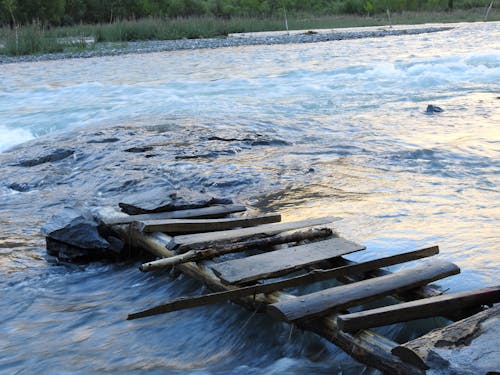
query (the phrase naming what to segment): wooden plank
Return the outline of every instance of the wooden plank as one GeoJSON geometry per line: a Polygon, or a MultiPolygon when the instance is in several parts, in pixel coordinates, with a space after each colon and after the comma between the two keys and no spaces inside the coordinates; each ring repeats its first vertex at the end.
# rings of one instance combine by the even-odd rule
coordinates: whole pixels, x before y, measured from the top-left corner
{"type": "Polygon", "coordinates": [[[135,227],[142,232],[185,233],[199,233],[217,231],[228,230],[240,227],[242,228],[265,224],[280,222],[282,218],[280,214],[271,213],[252,217],[225,218],[215,219],[177,219],[155,220],[145,220],[134,223],[135,227]]]}
{"type": "Polygon", "coordinates": [[[500,302],[500,285],[476,290],[433,297],[425,299],[388,306],[360,312],[342,315],[337,318],[338,325],[342,330],[351,332],[363,329],[377,327],[395,323],[436,316],[449,313],[450,310],[457,310],[462,309],[500,302]]]}
{"type": "Polygon", "coordinates": [[[366,249],[365,247],[342,238],[335,237],[330,239],[325,240],[303,245],[290,247],[239,259],[232,260],[214,265],[212,269],[225,283],[232,284],[237,284],[246,283],[262,279],[276,277],[301,269],[307,266],[337,257],[342,255],[366,249]]]}
{"type": "MultiPolygon", "coordinates": [[[[500,305],[493,307],[467,318],[451,324],[443,328],[434,330],[427,334],[392,349],[392,353],[398,356],[404,361],[425,370],[431,368],[433,363],[446,363],[444,359],[440,358],[434,349],[438,347],[441,351],[445,348],[456,349],[456,347],[464,346],[474,338],[481,334],[490,327],[497,325],[500,318],[500,305]],[[490,324],[486,323],[489,319],[490,324]]],[[[496,342],[492,342],[489,351],[498,350],[495,346],[496,342]]],[[[497,368],[491,370],[499,370],[497,368]]]]}
{"type": "Polygon", "coordinates": [[[189,218],[194,219],[220,218],[232,213],[242,212],[246,210],[246,206],[230,204],[232,205],[216,205],[203,208],[182,210],[166,212],[147,214],[119,216],[104,218],[103,223],[107,225],[129,224],[135,221],[157,220],[176,219],[185,219],[189,218]]]}
{"type": "MultiPolygon", "coordinates": [[[[397,343],[370,330],[364,330],[354,335],[337,329],[335,316],[328,316],[323,319],[311,321],[301,322],[299,327],[316,333],[343,349],[357,360],[369,366],[374,367],[385,373],[400,375],[425,375],[424,371],[414,366],[401,361],[398,357],[393,355],[390,351],[397,343]]],[[[176,255],[173,251],[165,247],[171,241],[167,235],[160,233],[146,234],[131,230],[126,226],[117,226],[116,231],[124,240],[132,239],[134,246],[140,247],[155,254],[160,250],[163,252],[162,256],[166,257],[176,255]]],[[[184,274],[202,282],[209,288],[216,291],[229,290],[235,288],[223,283],[207,268],[207,264],[189,262],[179,265],[177,269],[184,274]]],[[[276,292],[268,294],[239,298],[236,302],[254,311],[260,306],[292,298],[294,296],[281,292],[276,292]]],[[[116,215],[105,210],[101,210],[95,214],[102,218],[108,216],[116,215]]]]}
{"type": "MultiPolygon", "coordinates": [[[[322,281],[345,275],[361,272],[365,272],[393,265],[434,255],[438,253],[438,247],[427,248],[390,256],[374,260],[326,270],[314,270],[306,274],[278,281],[244,287],[232,290],[214,293],[193,297],[182,297],[143,311],[128,315],[129,320],[140,318],[191,308],[198,307],[206,305],[239,298],[250,295],[273,292],[281,289],[300,286],[310,283],[322,281]]],[[[171,259],[166,257],[164,260],[171,259]]]]}
{"type": "Polygon", "coordinates": [[[266,250],[271,250],[274,245],[286,243],[297,242],[307,240],[313,240],[330,237],[334,234],[330,228],[313,228],[308,230],[289,233],[282,233],[274,236],[241,242],[228,244],[224,246],[216,248],[204,250],[191,250],[185,253],[142,264],[139,268],[141,271],[146,272],[173,266],[188,262],[214,258],[226,254],[238,252],[257,248],[261,251],[266,250]]]}
{"type": "Polygon", "coordinates": [[[401,271],[389,275],[331,288],[307,295],[270,305],[268,309],[272,315],[288,322],[304,319],[312,319],[381,297],[417,287],[442,278],[459,273],[460,269],[452,263],[441,261],[436,262],[401,271]]]}
{"type": "Polygon", "coordinates": [[[174,236],[170,249],[177,247],[177,252],[184,252],[191,249],[197,249],[208,248],[218,246],[224,243],[237,242],[242,242],[253,237],[268,237],[283,232],[314,226],[327,224],[340,219],[332,217],[323,217],[321,218],[304,220],[292,222],[268,224],[261,225],[254,227],[223,231],[185,235],[174,236]]]}

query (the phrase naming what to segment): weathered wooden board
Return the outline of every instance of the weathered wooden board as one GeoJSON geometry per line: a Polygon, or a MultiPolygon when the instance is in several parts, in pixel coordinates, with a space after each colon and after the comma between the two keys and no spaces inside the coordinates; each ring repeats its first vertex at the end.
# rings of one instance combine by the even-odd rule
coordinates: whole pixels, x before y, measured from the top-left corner
{"type": "MultiPolygon", "coordinates": [[[[361,263],[357,263],[332,269],[324,269],[314,270],[306,274],[273,282],[264,283],[221,292],[206,294],[201,296],[189,297],[182,297],[140,312],[134,313],[128,316],[129,320],[191,308],[197,307],[229,300],[233,300],[253,294],[268,293],[280,290],[285,288],[296,287],[310,283],[322,281],[342,276],[375,270],[381,267],[385,267],[438,254],[438,247],[436,247],[427,248],[394,255],[374,260],[361,263]]],[[[164,261],[175,257],[161,259],[164,261]]]]}
{"type": "Polygon", "coordinates": [[[492,287],[452,294],[445,295],[378,308],[349,314],[341,315],[337,318],[338,325],[342,330],[351,332],[363,329],[377,327],[395,323],[436,316],[447,313],[451,310],[467,309],[467,308],[500,302],[500,285],[492,287]]]}
{"type": "MultiPolygon", "coordinates": [[[[434,330],[423,336],[396,347],[392,349],[392,353],[398,356],[404,361],[425,370],[434,367],[433,364],[440,364],[447,363],[433,350],[437,348],[441,349],[446,348],[455,349],[467,345],[476,337],[493,326],[498,324],[500,320],[500,304],[467,318],[451,324],[443,328],[434,330]],[[486,321],[490,321],[489,325],[486,321]]],[[[497,350],[498,343],[492,342],[489,351],[497,350]]],[[[494,368],[492,371],[499,370],[494,368]]]]}
{"type": "Polygon", "coordinates": [[[216,248],[212,248],[204,250],[193,250],[174,256],[157,260],[142,264],[139,268],[141,271],[146,272],[168,267],[176,266],[176,265],[188,262],[215,258],[223,255],[257,248],[261,251],[271,251],[274,245],[286,243],[290,243],[307,240],[314,240],[333,236],[333,231],[328,228],[312,228],[304,231],[299,231],[288,233],[283,233],[269,237],[256,239],[243,242],[232,243],[216,248]]]}
{"type": "Polygon", "coordinates": [[[309,265],[357,251],[364,250],[365,247],[345,239],[337,237],[304,245],[290,247],[235,260],[228,261],[214,265],[212,269],[225,283],[234,284],[245,283],[261,279],[276,277],[301,269],[309,265]]]}
{"type": "Polygon", "coordinates": [[[218,218],[226,216],[231,213],[242,212],[246,210],[246,207],[241,205],[232,205],[216,205],[203,208],[173,211],[167,212],[121,216],[115,215],[114,217],[104,218],[103,220],[104,224],[108,225],[127,224],[136,221],[158,220],[173,219],[199,219],[218,218]]]}
{"type": "MultiPolygon", "coordinates": [[[[335,316],[328,316],[323,319],[301,322],[299,327],[314,332],[337,345],[356,359],[361,362],[378,369],[384,373],[402,375],[425,375],[424,371],[403,361],[389,351],[397,344],[393,341],[370,330],[365,330],[355,335],[337,329],[335,316]]],[[[129,229],[122,225],[115,228],[123,239],[133,239],[133,245],[144,249],[160,256],[167,257],[175,255],[173,251],[167,249],[166,246],[172,238],[162,233],[145,234],[129,229]]],[[[178,269],[186,275],[202,282],[213,290],[227,290],[235,288],[223,283],[204,264],[189,262],[179,265],[178,269]]],[[[271,303],[292,298],[288,293],[275,292],[270,294],[258,295],[254,297],[243,297],[236,301],[254,311],[257,307],[267,303],[271,303]]],[[[101,210],[95,214],[101,218],[116,215],[116,213],[101,210]]],[[[424,291],[423,297],[428,297],[427,292],[433,293],[431,289],[424,291]]]]}
{"type": "Polygon", "coordinates": [[[170,249],[177,248],[177,252],[184,252],[193,249],[198,249],[214,247],[225,243],[234,242],[242,242],[253,237],[268,237],[282,232],[294,230],[312,226],[328,224],[339,219],[332,217],[323,217],[321,218],[304,220],[292,222],[268,224],[261,225],[254,227],[223,231],[185,235],[181,235],[173,237],[173,241],[169,246],[170,249]]]}
{"type": "Polygon", "coordinates": [[[201,233],[206,232],[228,230],[236,228],[241,228],[279,222],[281,221],[281,215],[273,213],[251,217],[226,218],[214,219],[177,219],[155,220],[145,220],[134,223],[135,227],[142,232],[186,233],[201,233]]]}
{"type": "Polygon", "coordinates": [[[435,262],[384,276],[347,285],[331,288],[271,305],[267,308],[272,315],[288,322],[304,319],[312,319],[380,297],[410,289],[460,272],[459,268],[452,263],[440,261],[435,262]]]}

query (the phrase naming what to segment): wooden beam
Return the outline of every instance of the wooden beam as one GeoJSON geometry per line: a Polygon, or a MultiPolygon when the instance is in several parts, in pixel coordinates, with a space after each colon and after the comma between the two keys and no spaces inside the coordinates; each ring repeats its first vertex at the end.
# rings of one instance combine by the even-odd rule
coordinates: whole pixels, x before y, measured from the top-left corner
{"type": "Polygon", "coordinates": [[[314,226],[327,224],[340,219],[332,217],[323,217],[321,218],[304,220],[292,222],[269,224],[261,225],[254,227],[223,231],[185,235],[181,235],[173,237],[172,244],[169,245],[171,249],[176,248],[178,252],[184,252],[193,249],[200,249],[214,247],[224,243],[238,242],[242,242],[253,237],[268,237],[283,232],[314,226]]]}
{"type": "Polygon", "coordinates": [[[360,312],[342,315],[337,318],[337,322],[340,329],[350,332],[356,331],[362,329],[377,327],[395,323],[436,316],[449,313],[450,310],[459,310],[489,304],[500,302],[500,285],[497,286],[470,291],[433,297],[425,299],[388,306],[360,312]]]}
{"type": "Polygon", "coordinates": [[[181,219],[145,220],[134,222],[135,227],[142,232],[185,233],[199,233],[217,231],[228,230],[240,227],[241,228],[265,224],[281,222],[281,214],[272,213],[253,217],[226,218],[214,219],[181,219]]]}
{"type": "Polygon", "coordinates": [[[290,243],[308,240],[315,240],[333,236],[332,230],[328,228],[313,228],[308,230],[289,233],[282,233],[274,236],[241,242],[227,244],[223,246],[211,249],[203,250],[191,250],[185,253],[142,264],[139,269],[144,272],[175,266],[184,263],[194,261],[198,261],[206,259],[210,259],[230,253],[233,253],[257,248],[261,251],[267,250],[271,250],[274,245],[286,243],[290,243]]]}
{"type": "Polygon", "coordinates": [[[166,212],[134,215],[126,215],[122,216],[114,215],[113,217],[103,218],[103,224],[108,225],[128,224],[136,221],[156,220],[177,219],[185,219],[189,218],[194,219],[198,219],[219,218],[224,217],[231,213],[242,212],[246,210],[246,206],[230,204],[232,205],[216,205],[203,208],[182,210],[166,212]]]}
{"type": "Polygon", "coordinates": [[[299,286],[315,282],[323,281],[334,278],[354,273],[365,272],[393,265],[434,255],[439,251],[437,247],[423,249],[390,256],[374,260],[326,270],[315,270],[303,275],[268,283],[249,286],[232,290],[214,293],[193,297],[182,297],[143,311],[128,315],[129,320],[196,307],[236,299],[241,297],[263,293],[270,293],[281,289],[299,286]]]}
{"type": "Polygon", "coordinates": [[[342,238],[333,238],[308,244],[298,246],[294,246],[256,255],[215,264],[212,269],[225,283],[232,284],[241,284],[263,279],[281,276],[304,268],[307,266],[347,254],[365,249],[365,247],[342,238]]]}
{"type": "Polygon", "coordinates": [[[400,271],[389,275],[362,281],[352,284],[335,287],[274,304],[268,306],[269,313],[276,317],[289,322],[305,319],[312,319],[384,296],[417,287],[442,278],[459,273],[460,269],[452,263],[440,261],[435,262],[417,267],[400,271]]]}
{"type": "MultiPolygon", "coordinates": [[[[500,318],[500,304],[467,318],[451,324],[443,328],[434,330],[423,336],[396,347],[392,349],[392,353],[396,355],[406,362],[425,370],[431,368],[434,361],[443,363],[445,361],[433,350],[436,348],[448,348],[452,349],[458,347],[466,345],[475,337],[479,335],[490,326],[497,325],[500,318]],[[491,324],[481,324],[487,320],[491,320],[491,324]]],[[[498,345],[495,341],[490,345],[498,345]]]]}

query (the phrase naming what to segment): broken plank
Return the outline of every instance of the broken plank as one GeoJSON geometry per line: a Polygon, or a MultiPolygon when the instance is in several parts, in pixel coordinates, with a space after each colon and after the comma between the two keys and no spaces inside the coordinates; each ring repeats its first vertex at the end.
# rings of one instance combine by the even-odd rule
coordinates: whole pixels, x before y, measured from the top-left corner
{"type": "Polygon", "coordinates": [[[212,269],[225,283],[232,284],[237,284],[246,283],[262,279],[280,276],[303,268],[307,266],[337,257],[342,255],[366,249],[365,247],[345,239],[337,237],[308,244],[290,247],[239,259],[232,260],[214,265],[212,269]]]}
{"type": "Polygon", "coordinates": [[[435,262],[417,267],[400,271],[389,275],[357,282],[352,284],[335,287],[270,305],[268,309],[272,315],[288,322],[304,319],[312,319],[384,296],[414,288],[451,275],[457,274],[461,271],[455,264],[442,261],[435,262]]]}
{"type": "MultiPolygon", "coordinates": [[[[425,370],[433,367],[433,364],[441,364],[446,363],[446,360],[440,357],[438,352],[447,349],[453,350],[468,345],[477,337],[489,329],[497,327],[500,316],[500,304],[467,318],[451,324],[443,328],[434,330],[423,336],[393,348],[391,352],[399,357],[404,361],[425,370]]],[[[495,336],[489,346],[488,351],[498,351],[496,341],[499,336],[495,336]]],[[[493,368],[492,371],[499,369],[493,368]]]]}
{"type": "Polygon", "coordinates": [[[246,206],[230,204],[232,205],[216,205],[203,208],[191,209],[157,213],[133,215],[129,215],[121,217],[111,217],[103,220],[104,224],[109,225],[128,224],[137,221],[155,220],[176,219],[189,219],[187,218],[196,219],[219,218],[233,213],[246,211],[246,206]]]}
{"type": "MultiPolygon", "coordinates": [[[[222,292],[212,293],[200,296],[192,297],[182,297],[143,311],[128,315],[129,320],[134,319],[191,308],[198,307],[206,305],[239,298],[253,294],[268,293],[287,288],[300,286],[310,283],[322,281],[350,274],[375,270],[381,267],[385,267],[434,255],[438,253],[438,246],[427,248],[394,255],[374,260],[326,270],[314,270],[306,274],[278,281],[255,285],[222,292]]],[[[164,260],[171,259],[166,257],[164,260]]]]}
{"type": "Polygon", "coordinates": [[[279,244],[295,242],[307,240],[314,240],[322,238],[330,237],[334,234],[330,228],[313,228],[305,231],[299,231],[291,233],[282,233],[274,236],[241,242],[228,244],[224,246],[212,249],[202,250],[191,250],[185,253],[142,264],[139,268],[141,271],[146,272],[173,266],[188,262],[214,258],[223,255],[258,248],[259,250],[272,249],[272,246],[279,244]]]}
{"type": "Polygon", "coordinates": [[[214,219],[177,219],[155,220],[143,220],[134,223],[135,227],[142,232],[186,233],[197,233],[228,230],[240,227],[240,228],[272,223],[281,222],[281,214],[266,214],[253,217],[226,218],[214,219]]]}
{"type": "Polygon", "coordinates": [[[173,237],[171,248],[177,247],[177,252],[184,252],[191,249],[197,249],[215,247],[225,243],[236,242],[241,242],[256,236],[261,237],[268,237],[283,232],[314,226],[327,224],[340,219],[332,217],[323,217],[321,218],[304,220],[292,222],[268,224],[261,225],[254,227],[223,231],[185,235],[181,235],[173,237]]]}
{"type": "Polygon", "coordinates": [[[350,332],[362,329],[377,327],[395,323],[436,316],[448,313],[451,310],[456,310],[465,309],[477,306],[492,304],[500,302],[500,285],[492,287],[433,297],[415,301],[397,304],[360,312],[342,315],[337,318],[338,325],[342,330],[350,332]]]}

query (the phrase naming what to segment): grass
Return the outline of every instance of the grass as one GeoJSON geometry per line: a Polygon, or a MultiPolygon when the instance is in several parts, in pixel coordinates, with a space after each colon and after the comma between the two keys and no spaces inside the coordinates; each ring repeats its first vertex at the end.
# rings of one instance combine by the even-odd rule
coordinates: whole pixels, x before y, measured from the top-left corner
{"type": "MultiPolygon", "coordinates": [[[[84,38],[89,37],[93,38],[95,42],[124,42],[136,40],[166,40],[188,38],[222,37],[231,33],[265,31],[275,31],[284,29],[284,19],[270,18],[245,18],[235,17],[228,19],[217,19],[212,16],[172,19],[151,18],[132,21],[124,21],[111,24],[83,25],[45,29],[39,25],[35,25],[20,27],[17,31],[6,28],[0,29],[0,54],[16,56],[34,54],[78,51],[94,47],[95,43],[87,43],[84,38]]],[[[289,16],[288,25],[291,30],[356,27],[363,26],[381,26],[389,24],[387,16],[383,13],[369,17],[350,15],[327,16],[295,15],[289,16]]],[[[440,12],[433,11],[425,12],[408,11],[391,14],[391,24],[409,24],[461,22],[483,21],[485,8],[474,8],[472,9],[458,9],[451,13],[446,11],[440,12]]],[[[500,21],[500,16],[493,8],[489,15],[488,19],[492,21],[500,21]]]]}

